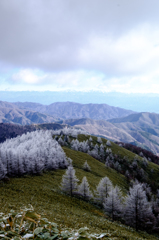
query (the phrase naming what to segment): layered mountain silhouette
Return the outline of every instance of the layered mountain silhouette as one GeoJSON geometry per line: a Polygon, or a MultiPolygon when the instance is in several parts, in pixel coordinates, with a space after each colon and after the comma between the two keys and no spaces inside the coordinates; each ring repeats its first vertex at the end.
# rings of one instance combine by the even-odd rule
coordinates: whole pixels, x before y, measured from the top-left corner
{"type": "MultiPolygon", "coordinates": [[[[109,139],[114,141],[130,143],[141,147],[151,151],[155,153],[155,154],[159,154],[159,114],[153,113],[134,113],[133,111],[120,108],[116,107],[112,107],[106,104],[82,104],[70,102],[59,102],[48,105],[41,105],[43,104],[25,102],[25,103],[17,102],[19,103],[10,103],[0,101],[0,122],[5,123],[14,123],[22,125],[38,124],[55,122],[64,125],[68,125],[72,126],[76,128],[80,128],[94,135],[102,136],[109,139]]],[[[51,126],[46,125],[46,130],[51,126]]]]}
{"type": "Polygon", "coordinates": [[[81,128],[85,130],[91,134],[102,136],[114,141],[124,142],[131,143],[151,151],[158,155],[159,153],[159,114],[153,113],[136,113],[123,118],[113,119],[105,121],[105,120],[80,119],[76,120],[73,119],[64,121],[62,122],[75,127],[81,128]]]}
{"type": "Polygon", "coordinates": [[[110,106],[106,104],[83,104],[71,102],[59,102],[53,103],[49,105],[41,105],[43,104],[25,102],[25,103],[18,102],[13,104],[22,109],[28,109],[52,116],[56,118],[69,119],[88,118],[98,120],[105,120],[115,118],[119,118],[127,116],[135,112],[132,112],[134,111],[124,109],[122,108],[110,106]]]}
{"type": "Polygon", "coordinates": [[[7,123],[14,123],[24,125],[36,123],[44,123],[53,122],[58,119],[56,119],[51,116],[31,110],[23,109],[22,108],[20,109],[19,107],[12,103],[4,102],[0,101],[0,122],[7,123]]]}

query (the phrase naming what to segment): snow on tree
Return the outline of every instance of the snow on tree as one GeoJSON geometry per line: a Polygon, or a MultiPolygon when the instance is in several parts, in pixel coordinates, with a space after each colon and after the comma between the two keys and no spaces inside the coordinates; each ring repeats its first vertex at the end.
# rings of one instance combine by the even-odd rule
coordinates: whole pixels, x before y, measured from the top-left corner
{"type": "Polygon", "coordinates": [[[105,197],[105,200],[103,204],[105,212],[109,215],[110,215],[113,221],[121,216],[122,210],[122,196],[120,188],[116,186],[115,188],[113,187],[112,186],[110,193],[109,191],[109,195],[106,199],[105,197]]]}
{"type": "Polygon", "coordinates": [[[89,155],[97,159],[99,159],[98,150],[94,149],[90,151],[88,151],[88,153],[89,155]]]}
{"type": "Polygon", "coordinates": [[[58,143],[62,146],[64,146],[64,142],[62,138],[61,139],[62,134],[58,140],[58,143]]]}
{"type": "Polygon", "coordinates": [[[5,177],[7,173],[7,171],[0,158],[0,180],[4,178],[5,178],[5,177]]]}
{"type": "Polygon", "coordinates": [[[109,157],[110,156],[108,156],[105,163],[105,166],[109,168],[110,166],[110,164],[109,159],[110,161],[109,157]]]}
{"type": "Polygon", "coordinates": [[[102,141],[101,137],[97,137],[97,142],[101,144],[102,142],[102,141]]]}
{"type": "Polygon", "coordinates": [[[93,196],[91,191],[90,190],[89,184],[86,177],[84,176],[81,183],[78,187],[78,194],[83,197],[84,200],[90,200],[93,196]]]}
{"type": "Polygon", "coordinates": [[[76,191],[77,193],[77,189],[78,187],[77,182],[79,181],[75,175],[75,171],[73,167],[74,166],[69,166],[62,178],[61,186],[61,190],[67,193],[72,196],[76,191]]]}
{"type": "Polygon", "coordinates": [[[75,141],[74,138],[71,142],[71,148],[76,151],[78,151],[79,147],[79,141],[76,139],[75,141]]]}
{"type": "Polygon", "coordinates": [[[126,198],[125,204],[126,204],[125,208],[125,212],[124,216],[126,223],[127,224],[133,227],[135,227],[136,231],[141,228],[141,229],[151,224],[151,220],[153,220],[153,216],[152,211],[150,204],[147,199],[146,193],[143,189],[143,188],[142,184],[138,183],[134,183],[132,187],[131,187],[129,191],[129,195],[126,198]]]}
{"type": "Polygon", "coordinates": [[[112,150],[109,148],[106,149],[106,154],[108,155],[112,153],[112,150]]]}
{"type": "Polygon", "coordinates": [[[111,190],[113,186],[112,183],[108,177],[105,177],[101,179],[99,183],[95,192],[96,198],[95,196],[95,200],[101,204],[104,204],[102,203],[106,200],[104,199],[108,197],[111,190]]]}
{"type": "Polygon", "coordinates": [[[71,158],[67,158],[68,166],[72,166],[72,159],[71,158]]]}
{"type": "Polygon", "coordinates": [[[59,130],[56,130],[52,131],[52,134],[55,135],[59,135],[60,137],[61,133],[63,135],[71,136],[77,138],[78,135],[81,134],[87,135],[86,131],[84,131],[80,129],[75,129],[71,127],[65,127],[65,128],[61,130],[63,131],[59,130]]]}
{"type": "MultiPolygon", "coordinates": [[[[50,130],[45,131],[41,130],[42,131],[37,131],[25,134],[12,139],[10,139],[1,144],[0,145],[0,166],[2,166],[1,169],[5,168],[5,175],[9,176],[20,176],[24,174],[37,174],[41,173],[45,169],[50,170],[60,168],[67,168],[68,164],[66,156],[63,150],[59,144],[52,137],[52,131],[50,130]]],[[[1,174],[1,178],[2,176],[4,174],[1,174]]]]}
{"type": "Polygon", "coordinates": [[[108,140],[107,139],[106,145],[110,147],[111,147],[111,142],[108,140]]]}
{"type": "Polygon", "coordinates": [[[141,153],[140,151],[139,156],[144,157],[144,155],[142,151],[141,153]]]}
{"type": "Polygon", "coordinates": [[[79,142],[78,145],[78,149],[79,151],[87,153],[89,149],[88,139],[87,141],[79,142]]]}
{"type": "Polygon", "coordinates": [[[104,159],[105,154],[104,151],[104,147],[102,143],[100,146],[99,152],[100,156],[100,157],[103,161],[104,159]]]}
{"type": "Polygon", "coordinates": [[[91,136],[89,139],[90,143],[91,142],[93,141],[91,136]]]}
{"type": "Polygon", "coordinates": [[[88,161],[86,161],[83,166],[83,170],[87,171],[91,171],[91,169],[88,163],[86,162],[88,161]]]}

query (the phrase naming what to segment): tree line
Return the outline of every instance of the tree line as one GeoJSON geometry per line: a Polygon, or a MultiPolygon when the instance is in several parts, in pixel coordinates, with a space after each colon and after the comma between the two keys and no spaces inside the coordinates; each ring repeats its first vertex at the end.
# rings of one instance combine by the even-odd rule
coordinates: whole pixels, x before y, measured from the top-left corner
{"type": "Polygon", "coordinates": [[[80,184],[78,185],[79,180],[77,178],[75,174],[75,170],[71,164],[66,171],[62,178],[61,186],[61,190],[72,197],[74,196],[79,198],[79,197],[86,201],[90,201],[95,204],[97,204],[104,209],[105,213],[111,217],[112,221],[116,220],[120,220],[121,222],[133,227],[137,230],[155,231],[159,232],[159,194],[151,199],[151,201],[149,201],[146,193],[145,186],[137,181],[133,182],[126,196],[124,196],[121,190],[118,186],[114,186],[108,177],[105,177],[101,179],[94,192],[94,194],[90,189],[90,187],[86,177],[84,176],[80,184]]]}

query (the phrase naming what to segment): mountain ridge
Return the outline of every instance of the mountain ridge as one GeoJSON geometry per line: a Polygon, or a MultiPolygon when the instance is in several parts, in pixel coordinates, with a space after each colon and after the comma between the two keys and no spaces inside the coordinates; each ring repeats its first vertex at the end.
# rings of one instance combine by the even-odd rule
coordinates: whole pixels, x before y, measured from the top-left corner
{"type": "Polygon", "coordinates": [[[6,102],[0,101],[0,122],[7,123],[14,123],[22,125],[26,125],[34,123],[42,123],[53,122],[58,119],[56,119],[51,116],[45,115],[47,114],[40,113],[36,111],[32,111],[27,109],[22,109],[18,108],[15,104],[6,102]]]}
{"type": "Polygon", "coordinates": [[[123,117],[129,115],[135,111],[129,110],[122,108],[110,106],[107,104],[95,104],[91,103],[89,104],[85,104],[70,102],[56,102],[49,105],[45,105],[34,103],[25,102],[23,103],[19,102],[15,102],[14,104],[22,109],[25,108],[37,111],[41,113],[47,114],[53,116],[57,118],[67,119],[76,118],[89,118],[99,120],[101,120],[106,119],[104,120],[111,119],[117,117],[123,117]]]}

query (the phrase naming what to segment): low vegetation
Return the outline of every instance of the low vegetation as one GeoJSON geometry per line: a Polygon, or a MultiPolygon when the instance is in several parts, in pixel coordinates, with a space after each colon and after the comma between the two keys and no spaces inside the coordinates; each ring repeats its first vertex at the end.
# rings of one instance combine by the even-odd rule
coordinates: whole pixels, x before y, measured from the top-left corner
{"type": "MultiPolygon", "coordinates": [[[[65,191],[67,184],[62,189],[61,182],[66,183],[66,178],[62,177],[67,173],[65,169],[54,168],[48,172],[49,168],[42,168],[39,172],[34,175],[30,172],[24,172],[21,176],[15,177],[6,175],[0,182],[0,192],[1,190],[0,205],[1,211],[5,214],[9,213],[11,209],[19,210],[24,205],[32,204],[37,212],[41,213],[42,216],[46,216],[52,222],[56,222],[58,229],[74,229],[74,233],[79,233],[79,229],[87,227],[89,228],[88,234],[94,233],[99,234],[106,233],[105,238],[116,239],[157,239],[156,235],[150,235],[139,230],[145,228],[139,224],[137,228],[138,232],[128,226],[123,225],[124,221],[121,216],[117,217],[110,212],[108,206],[111,199],[107,199],[107,205],[97,202],[94,197],[101,195],[96,193],[97,187],[103,178],[107,177],[110,180],[113,191],[109,192],[109,198],[114,194],[118,194],[121,190],[121,197],[126,204],[125,200],[131,201],[130,195],[133,188],[131,179],[117,169],[113,167],[105,165],[105,158],[108,153],[107,149],[111,149],[111,155],[117,154],[121,159],[125,157],[126,161],[131,165],[134,160],[135,154],[111,142],[98,138],[82,134],[80,135],[76,132],[67,135],[60,131],[55,133],[53,142],[60,143],[63,147],[58,147],[63,150],[63,154],[66,164],[61,168],[74,168],[76,176],[78,180],[76,187],[77,194],[71,193],[65,191]],[[72,150],[71,141],[81,142],[80,146],[87,146],[86,141],[89,141],[92,146],[88,151],[92,151],[94,147],[98,148],[98,155],[97,159],[87,152],[82,152],[78,150],[72,150]],[[102,149],[101,144],[103,145],[104,155],[99,154],[100,149],[102,149]],[[90,188],[86,195],[84,192],[84,188],[90,188]],[[84,165],[89,166],[89,170],[84,169],[84,165]],[[131,185],[130,191],[128,196],[128,190],[131,185]],[[112,220],[118,220],[114,222],[112,220]]],[[[143,202],[144,207],[149,205],[151,208],[151,212],[155,219],[153,223],[155,228],[148,226],[149,233],[157,234],[158,228],[159,198],[157,188],[151,189],[146,182],[135,183],[135,186],[139,186],[141,190],[141,194],[148,202],[143,202]]],[[[147,163],[146,173],[149,179],[152,174],[152,169],[156,175],[159,173],[158,166],[151,162],[147,163]]],[[[143,158],[139,157],[137,163],[140,169],[142,166],[143,158]]],[[[158,179],[156,176],[156,183],[158,184],[158,179]]],[[[40,161],[43,167],[45,164],[40,161]]],[[[119,207],[120,198],[117,204],[119,207]]],[[[54,147],[50,142],[50,146],[54,147]]],[[[131,226],[136,227],[135,224],[131,226]]]]}

